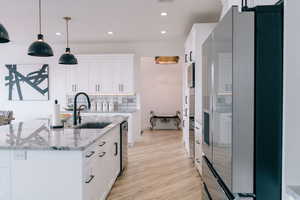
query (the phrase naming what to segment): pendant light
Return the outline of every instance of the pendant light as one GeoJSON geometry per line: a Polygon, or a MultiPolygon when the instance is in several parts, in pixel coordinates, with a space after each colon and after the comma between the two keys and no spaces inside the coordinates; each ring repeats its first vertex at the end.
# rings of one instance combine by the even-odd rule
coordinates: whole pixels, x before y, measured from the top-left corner
{"type": "Polygon", "coordinates": [[[4,26],[0,23],[0,43],[7,43],[11,40],[9,40],[9,36],[7,31],[4,26]]]}
{"type": "Polygon", "coordinates": [[[28,51],[28,55],[32,56],[43,57],[48,57],[53,56],[53,52],[51,47],[45,42],[44,43],[44,38],[42,34],[41,21],[41,0],[39,0],[39,29],[38,40],[32,43],[29,48],[28,51]]]}
{"type": "Polygon", "coordinates": [[[67,45],[65,53],[61,56],[59,60],[59,64],[70,65],[74,65],[78,64],[78,62],[76,58],[71,52],[71,51],[69,47],[69,25],[68,27],[69,22],[71,19],[71,17],[64,17],[64,18],[66,21],[66,37],[67,43],[66,43],[67,45]]]}

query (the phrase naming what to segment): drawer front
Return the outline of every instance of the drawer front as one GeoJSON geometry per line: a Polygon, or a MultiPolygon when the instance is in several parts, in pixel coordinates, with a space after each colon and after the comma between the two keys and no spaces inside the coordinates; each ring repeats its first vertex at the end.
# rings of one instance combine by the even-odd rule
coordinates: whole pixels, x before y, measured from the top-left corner
{"type": "Polygon", "coordinates": [[[108,141],[106,137],[105,136],[103,137],[97,141],[92,145],[86,149],[83,153],[83,157],[84,163],[85,164],[92,162],[92,161],[97,159],[100,155],[101,158],[101,156],[105,150],[109,141],[108,141]]]}

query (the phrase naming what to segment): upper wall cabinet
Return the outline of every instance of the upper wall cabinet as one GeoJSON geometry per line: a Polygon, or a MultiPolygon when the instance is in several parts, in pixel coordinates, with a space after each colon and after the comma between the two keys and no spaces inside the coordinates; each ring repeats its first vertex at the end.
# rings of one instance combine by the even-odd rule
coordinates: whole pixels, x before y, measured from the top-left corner
{"type": "Polygon", "coordinates": [[[196,54],[196,32],[195,28],[193,28],[190,33],[185,43],[185,63],[190,63],[195,62],[196,57],[195,52],[196,54]]]}
{"type": "Polygon", "coordinates": [[[67,66],[69,65],[64,66],[63,68],[65,75],[64,83],[65,87],[65,90],[66,94],[74,94],[80,91],[86,91],[86,88],[88,88],[88,75],[89,69],[88,64],[84,63],[81,63],[77,65],[73,65],[67,66]]]}
{"type": "Polygon", "coordinates": [[[78,59],[78,65],[70,66],[65,66],[63,67],[65,75],[65,88],[66,94],[74,94],[78,92],[86,92],[90,94],[123,94],[134,93],[134,54],[110,54],[108,55],[77,55],[78,59]]]}

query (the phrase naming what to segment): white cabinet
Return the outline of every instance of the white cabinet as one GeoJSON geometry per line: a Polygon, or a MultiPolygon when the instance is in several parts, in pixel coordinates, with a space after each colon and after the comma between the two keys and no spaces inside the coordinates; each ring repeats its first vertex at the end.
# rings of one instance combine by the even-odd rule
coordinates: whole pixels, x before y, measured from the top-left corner
{"type": "Polygon", "coordinates": [[[118,63],[116,63],[116,70],[115,83],[117,88],[116,89],[118,93],[132,93],[134,90],[134,75],[133,77],[134,71],[133,67],[133,56],[128,56],[120,59],[118,63]]]}
{"type": "Polygon", "coordinates": [[[88,82],[87,91],[91,94],[123,94],[134,93],[134,55],[130,54],[114,54],[110,55],[78,55],[79,62],[84,63],[88,63],[89,67],[88,72],[88,82]]]}
{"type": "Polygon", "coordinates": [[[84,188],[83,195],[84,193],[84,200],[104,200],[109,193],[120,171],[120,127],[115,127],[110,133],[106,135],[98,142],[83,152],[83,171],[84,176],[83,180],[84,188]]]}
{"type": "Polygon", "coordinates": [[[85,91],[88,87],[89,67],[89,63],[86,63],[84,62],[77,65],[70,65],[72,66],[65,65],[61,66],[61,68],[65,73],[65,88],[66,94],[74,94],[78,92],[85,91]]]}
{"type": "Polygon", "coordinates": [[[78,60],[78,65],[59,65],[54,69],[53,80],[54,78],[53,85],[55,89],[53,93],[56,99],[63,100],[66,95],[73,95],[79,92],[85,92],[91,94],[131,94],[135,93],[134,86],[134,54],[102,54],[100,55],[76,55],[78,60]]]}
{"type": "Polygon", "coordinates": [[[77,200],[105,200],[115,181],[120,171],[120,127],[116,126],[90,146],[85,151],[75,151],[71,150],[61,151],[51,151],[25,150],[19,151],[13,149],[11,155],[3,161],[5,157],[2,154],[3,150],[0,151],[0,200],[64,200],[68,199],[77,200]]]}
{"type": "Polygon", "coordinates": [[[89,67],[89,77],[88,92],[91,94],[111,94],[116,92],[115,88],[114,87],[115,65],[111,62],[106,60],[98,60],[96,61],[91,61],[89,67]]]}

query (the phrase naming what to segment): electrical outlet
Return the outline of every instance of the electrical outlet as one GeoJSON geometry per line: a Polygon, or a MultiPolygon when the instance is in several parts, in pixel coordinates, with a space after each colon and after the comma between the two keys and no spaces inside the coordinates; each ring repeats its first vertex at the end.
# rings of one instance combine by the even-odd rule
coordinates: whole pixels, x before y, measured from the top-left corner
{"type": "Polygon", "coordinates": [[[14,152],[13,156],[14,160],[27,160],[27,151],[14,151],[14,152]]]}

